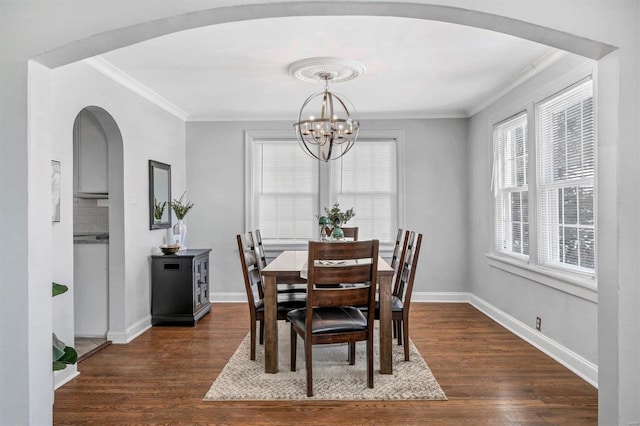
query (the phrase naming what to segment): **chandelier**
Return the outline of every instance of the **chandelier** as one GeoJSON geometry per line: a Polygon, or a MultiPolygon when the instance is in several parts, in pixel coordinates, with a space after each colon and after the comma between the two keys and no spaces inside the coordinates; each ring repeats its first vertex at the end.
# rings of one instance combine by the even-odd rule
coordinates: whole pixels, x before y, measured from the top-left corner
{"type": "Polygon", "coordinates": [[[360,124],[358,120],[354,117],[355,109],[349,100],[345,97],[329,90],[329,84],[353,79],[364,73],[365,68],[362,64],[337,58],[312,58],[296,62],[289,67],[290,74],[301,80],[315,82],[325,82],[324,91],[315,93],[308,97],[303,104],[299,112],[297,121],[293,124],[299,144],[307,154],[317,159],[327,162],[341,157],[351,149],[358,136],[360,124]]]}

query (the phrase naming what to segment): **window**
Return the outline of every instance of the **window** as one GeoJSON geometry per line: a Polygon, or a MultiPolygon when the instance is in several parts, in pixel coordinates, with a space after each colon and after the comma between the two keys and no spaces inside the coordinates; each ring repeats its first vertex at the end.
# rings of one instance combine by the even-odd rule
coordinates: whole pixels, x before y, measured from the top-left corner
{"type": "Polygon", "coordinates": [[[401,184],[398,178],[399,136],[385,137],[394,132],[376,131],[371,137],[361,136],[348,154],[341,158],[324,163],[309,157],[300,147],[296,139],[283,132],[258,131],[246,133],[247,161],[246,171],[247,229],[260,229],[264,241],[286,243],[304,242],[320,237],[316,216],[324,214],[323,208],[338,202],[343,210],[353,207],[356,213],[355,217],[349,221],[348,226],[358,226],[360,239],[378,238],[381,242],[394,242],[399,223],[401,201],[399,188],[401,184]]]}
{"type": "Polygon", "coordinates": [[[312,238],[317,228],[317,222],[312,212],[318,211],[318,163],[303,152],[295,141],[254,140],[252,145],[253,173],[250,205],[253,211],[253,229],[260,229],[263,237],[282,240],[308,240],[312,238]]]}
{"type": "Polygon", "coordinates": [[[359,235],[361,239],[377,238],[381,241],[394,241],[397,231],[397,213],[398,200],[397,196],[396,143],[391,140],[367,140],[357,142],[347,154],[331,164],[332,175],[331,180],[331,199],[337,201],[343,209],[353,207],[357,215],[348,223],[359,226],[359,235]]]}
{"type": "Polygon", "coordinates": [[[523,113],[495,126],[494,131],[494,146],[495,154],[494,175],[496,235],[496,249],[501,252],[512,255],[529,256],[528,183],[527,114],[523,113]]]}
{"type": "Polygon", "coordinates": [[[538,199],[539,235],[538,255],[540,263],[581,272],[593,273],[595,269],[595,224],[594,205],[595,147],[594,114],[592,80],[587,80],[537,105],[538,121],[538,155],[539,160],[538,187],[538,199]]]}
{"type": "Polygon", "coordinates": [[[495,252],[501,256],[492,259],[513,264],[548,275],[555,275],[575,283],[590,285],[589,279],[595,278],[596,220],[595,163],[595,125],[593,83],[589,76],[537,103],[531,100],[525,110],[493,126],[493,175],[492,182],[495,200],[495,252]],[[535,111],[535,127],[528,126],[535,111]]]}

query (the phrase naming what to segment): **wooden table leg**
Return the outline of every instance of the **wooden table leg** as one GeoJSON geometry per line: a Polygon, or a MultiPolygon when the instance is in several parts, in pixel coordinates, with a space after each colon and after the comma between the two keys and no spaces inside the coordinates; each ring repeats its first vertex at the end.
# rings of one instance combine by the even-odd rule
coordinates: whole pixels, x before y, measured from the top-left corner
{"type": "Polygon", "coordinates": [[[385,274],[378,277],[379,285],[380,317],[379,322],[380,330],[379,341],[380,363],[380,374],[392,374],[392,345],[393,343],[392,334],[391,285],[392,275],[385,274]]]}
{"type": "Polygon", "coordinates": [[[277,285],[275,276],[264,276],[264,306],[265,328],[264,342],[265,356],[265,373],[278,373],[278,341],[277,318],[277,285]]]}

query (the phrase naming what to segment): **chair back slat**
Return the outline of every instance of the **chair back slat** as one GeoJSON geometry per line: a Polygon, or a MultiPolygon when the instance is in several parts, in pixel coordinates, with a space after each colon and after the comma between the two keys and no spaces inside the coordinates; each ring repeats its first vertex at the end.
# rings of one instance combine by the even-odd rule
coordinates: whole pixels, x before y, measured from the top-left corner
{"type": "Polygon", "coordinates": [[[407,308],[410,304],[410,302],[419,254],[422,240],[422,234],[418,234],[412,231],[405,239],[405,247],[403,251],[400,268],[397,278],[393,294],[400,299],[407,308]]]}
{"type": "Polygon", "coordinates": [[[399,262],[399,258],[401,254],[402,242],[403,232],[400,227],[397,232],[394,249],[391,260],[390,266],[394,271],[394,275],[397,271],[397,269],[399,262]]]}
{"type": "Polygon", "coordinates": [[[257,259],[258,268],[262,271],[267,265],[266,257],[262,240],[260,230],[256,228],[255,232],[255,236],[254,240],[257,259]]]}
{"type": "Polygon", "coordinates": [[[243,234],[238,234],[237,239],[238,247],[245,285],[248,299],[250,304],[255,304],[256,300],[262,300],[264,297],[264,292],[260,269],[258,266],[257,255],[255,250],[255,246],[252,233],[250,232],[243,234]]]}
{"type": "Polygon", "coordinates": [[[366,284],[355,288],[322,288],[321,286],[317,286],[315,290],[317,296],[312,303],[314,307],[346,306],[367,305],[369,302],[370,284],[366,284]]]}
{"type": "MultiPolygon", "coordinates": [[[[343,264],[331,265],[323,265],[320,263],[316,262],[315,275],[314,280],[315,284],[353,283],[367,282],[370,279],[371,263],[354,264],[349,266],[343,264]]],[[[346,262],[348,261],[332,261],[334,262],[346,262]]]]}

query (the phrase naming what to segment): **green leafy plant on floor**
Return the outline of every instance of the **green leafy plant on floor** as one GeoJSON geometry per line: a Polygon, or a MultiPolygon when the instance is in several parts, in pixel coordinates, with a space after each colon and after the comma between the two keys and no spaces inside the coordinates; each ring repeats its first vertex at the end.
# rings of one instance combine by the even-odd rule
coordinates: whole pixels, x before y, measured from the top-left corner
{"type": "MultiPolygon", "coordinates": [[[[52,334],[52,359],[53,363],[52,370],[56,371],[65,369],[67,365],[76,364],[78,356],[76,350],[72,347],[66,346],[66,344],[59,339],[57,337],[55,333],[52,334]]],[[[65,285],[52,282],[52,297],[65,293],[69,288],[65,285]]]]}

